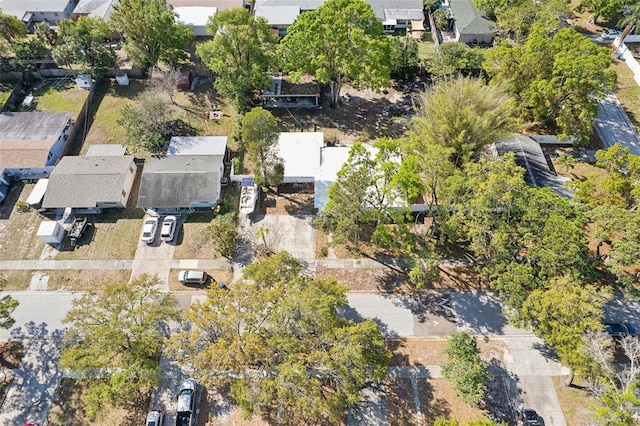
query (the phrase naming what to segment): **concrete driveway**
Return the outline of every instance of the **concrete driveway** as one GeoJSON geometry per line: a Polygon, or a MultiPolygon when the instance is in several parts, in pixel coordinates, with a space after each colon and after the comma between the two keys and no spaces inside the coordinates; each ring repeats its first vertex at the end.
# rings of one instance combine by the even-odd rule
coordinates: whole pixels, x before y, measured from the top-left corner
{"type": "Polygon", "coordinates": [[[558,401],[557,394],[550,376],[519,376],[519,383],[524,404],[523,408],[529,408],[534,409],[543,420],[545,426],[567,426],[563,414],[558,401]]]}
{"type": "Polygon", "coordinates": [[[288,252],[293,256],[299,259],[309,262],[315,262],[315,231],[312,225],[313,216],[266,215],[256,215],[251,222],[247,221],[244,228],[253,242],[258,244],[262,243],[261,237],[255,233],[260,229],[266,229],[268,230],[264,237],[268,245],[276,252],[284,250],[288,252]]]}
{"type": "MultiPolygon", "coordinates": [[[[160,241],[160,229],[156,229],[156,238],[152,244],[147,244],[141,241],[138,235],[138,242],[135,255],[131,267],[132,271],[131,276],[132,279],[142,274],[157,275],[164,286],[164,290],[168,291],[169,272],[175,249],[175,242],[178,238],[177,234],[170,243],[160,241]]],[[[181,232],[182,217],[178,217],[178,224],[176,232],[181,232]]],[[[161,216],[158,228],[160,228],[163,216],[161,216]]]]}
{"type": "Polygon", "coordinates": [[[623,146],[629,148],[631,153],[636,155],[640,155],[640,139],[635,128],[615,95],[612,93],[605,98],[599,101],[599,111],[594,124],[596,130],[606,148],[618,142],[623,146]]]}

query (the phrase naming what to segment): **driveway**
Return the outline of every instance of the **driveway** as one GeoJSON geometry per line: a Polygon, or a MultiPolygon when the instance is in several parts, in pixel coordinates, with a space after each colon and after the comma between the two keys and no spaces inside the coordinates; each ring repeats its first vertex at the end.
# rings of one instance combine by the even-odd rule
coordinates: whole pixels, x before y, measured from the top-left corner
{"type": "Polygon", "coordinates": [[[547,376],[519,376],[519,383],[524,404],[524,408],[529,408],[533,409],[543,418],[545,426],[567,426],[564,418],[551,377],[547,376]]]}
{"type": "Polygon", "coordinates": [[[247,221],[244,228],[250,238],[254,244],[260,244],[266,241],[267,245],[275,252],[284,250],[288,252],[293,256],[307,262],[315,262],[315,231],[312,224],[313,216],[266,215],[256,215],[251,222],[247,221]],[[259,230],[267,230],[261,237],[259,230]]]}
{"type": "Polygon", "coordinates": [[[612,93],[606,97],[599,101],[599,111],[594,124],[597,132],[605,147],[609,147],[618,142],[623,146],[629,148],[631,153],[636,155],[640,155],[640,139],[635,128],[615,95],[612,93]]]}
{"type": "MultiPolygon", "coordinates": [[[[138,243],[133,261],[131,267],[131,279],[143,274],[153,275],[157,274],[163,286],[163,290],[168,291],[169,272],[175,249],[175,241],[177,241],[177,234],[172,242],[167,243],[160,240],[160,230],[156,229],[156,238],[152,244],[147,244],[143,242],[138,237],[138,243]]],[[[181,225],[183,218],[179,217],[178,220],[177,232],[181,232],[181,225]]],[[[159,229],[161,225],[162,217],[161,218],[159,229]]]]}

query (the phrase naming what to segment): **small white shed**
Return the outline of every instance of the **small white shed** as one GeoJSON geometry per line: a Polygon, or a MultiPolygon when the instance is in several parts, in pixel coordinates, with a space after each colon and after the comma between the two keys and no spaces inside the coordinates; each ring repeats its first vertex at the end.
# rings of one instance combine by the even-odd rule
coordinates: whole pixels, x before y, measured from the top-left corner
{"type": "Polygon", "coordinates": [[[40,207],[47,188],[48,187],[49,179],[39,179],[26,201],[31,207],[38,208],[40,207]]]}
{"type": "Polygon", "coordinates": [[[76,82],[78,86],[78,88],[90,90],[92,86],[92,79],[90,75],[84,74],[79,74],[76,78],[76,82]]]}
{"type": "Polygon", "coordinates": [[[58,244],[62,242],[64,238],[65,234],[65,229],[56,221],[42,221],[39,228],[37,232],[37,236],[47,244],[58,244]]]}

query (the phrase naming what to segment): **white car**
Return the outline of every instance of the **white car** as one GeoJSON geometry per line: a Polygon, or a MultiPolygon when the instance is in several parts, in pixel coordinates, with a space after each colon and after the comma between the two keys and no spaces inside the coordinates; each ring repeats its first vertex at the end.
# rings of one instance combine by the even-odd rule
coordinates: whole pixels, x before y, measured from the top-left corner
{"type": "Polygon", "coordinates": [[[601,36],[602,39],[608,39],[613,40],[622,35],[622,32],[614,29],[606,29],[602,31],[601,36]]]}
{"type": "Polygon", "coordinates": [[[148,415],[146,421],[146,426],[162,426],[163,422],[163,412],[159,410],[153,410],[148,413],[148,415]]]}
{"type": "Polygon", "coordinates": [[[177,224],[177,216],[168,216],[164,218],[161,229],[161,241],[169,242],[173,240],[177,224]]]}
{"type": "Polygon", "coordinates": [[[201,270],[181,270],[178,275],[178,281],[183,284],[205,284],[208,277],[207,273],[201,270]]]}
{"type": "Polygon", "coordinates": [[[158,226],[159,218],[154,216],[150,216],[145,219],[141,234],[141,240],[146,243],[149,244],[154,243],[156,231],[158,226]]]}

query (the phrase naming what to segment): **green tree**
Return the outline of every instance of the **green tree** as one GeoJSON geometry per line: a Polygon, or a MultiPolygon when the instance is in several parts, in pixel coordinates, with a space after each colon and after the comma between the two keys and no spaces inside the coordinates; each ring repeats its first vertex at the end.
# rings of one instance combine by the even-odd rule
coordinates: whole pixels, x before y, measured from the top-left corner
{"type": "Polygon", "coordinates": [[[278,140],[280,132],[276,120],[270,112],[260,107],[255,107],[242,118],[242,141],[250,160],[256,164],[255,175],[257,184],[265,187],[272,186],[276,186],[283,182],[284,174],[284,166],[283,161],[278,152],[278,140]]]}
{"type": "Polygon", "coordinates": [[[440,31],[445,31],[449,29],[450,25],[450,16],[444,8],[437,8],[432,14],[436,28],[440,31]]]}
{"type": "Polygon", "coordinates": [[[486,389],[486,383],[490,376],[487,366],[480,358],[480,351],[477,345],[477,340],[471,331],[466,330],[457,332],[448,337],[444,350],[448,360],[442,366],[442,373],[445,378],[451,382],[453,386],[466,402],[472,405],[478,405],[482,402],[486,389]]]}
{"type": "Polygon", "coordinates": [[[49,50],[45,44],[40,40],[36,38],[25,41],[20,41],[12,43],[12,48],[15,55],[10,62],[14,70],[29,71],[33,71],[37,70],[39,65],[46,59],[49,50]]]}
{"type": "Polygon", "coordinates": [[[389,40],[390,52],[391,74],[392,76],[396,76],[402,79],[407,79],[418,74],[420,68],[418,56],[418,43],[415,38],[408,36],[402,37],[390,37],[389,40]]]}
{"type": "Polygon", "coordinates": [[[418,110],[411,123],[410,135],[413,136],[411,140],[427,146],[440,145],[453,149],[452,160],[459,168],[486,146],[516,131],[517,125],[513,118],[514,105],[509,95],[498,86],[487,86],[480,80],[465,78],[458,78],[453,80],[440,82],[427,91],[421,94],[418,100],[418,110]]]}
{"type": "Polygon", "coordinates": [[[162,151],[165,147],[169,134],[169,126],[173,119],[173,112],[170,101],[165,97],[152,92],[146,91],[139,98],[135,104],[128,104],[122,109],[118,124],[125,128],[129,145],[138,148],[144,147],[150,152],[154,153],[162,151]]]}
{"type": "Polygon", "coordinates": [[[597,24],[598,18],[601,17],[607,19],[612,18],[621,11],[623,5],[627,4],[627,0],[581,0],[575,10],[581,13],[586,12],[593,14],[591,21],[593,24],[597,24]]]}
{"type": "MultiPolygon", "coordinates": [[[[20,303],[9,295],[6,295],[0,298],[0,328],[8,329],[15,324],[15,320],[11,316],[20,303]]],[[[0,291],[4,290],[8,284],[6,279],[0,278],[0,291]]]]}
{"type": "Polygon", "coordinates": [[[514,45],[506,41],[487,52],[485,67],[495,83],[508,83],[512,94],[516,97],[519,114],[524,120],[541,123],[553,132],[557,132],[561,138],[575,136],[579,142],[586,144],[593,130],[593,122],[598,110],[598,99],[604,97],[613,86],[616,79],[615,71],[607,70],[611,63],[609,50],[598,46],[589,39],[570,28],[564,28],[550,35],[542,24],[536,22],[523,45],[514,45]]]}
{"type": "Polygon", "coordinates": [[[188,59],[188,52],[187,47],[193,36],[193,32],[189,27],[175,23],[175,16],[166,0],[121,0],[119,4],[114,6],[114,11],[110,18],[110,24],[114,30],[122,33],[125,40],[123,47],[133,60],[135,66],[148,68],[156,66],[160,60],[176,68],[188,59]]]}
{"type": "Polygon", "coordinates": [[[483,50],[476,48],[471,48],[462,42],[448,42],[440,44],[437,54],[432,57],[428,66],[428,71],[440,80],[445,80],[459,77],[460,75],[467,76],[479,76],[482,72],[482,66],[484,59],[484,55],[483,50]]]}
{"type": "Polygon", "coordinates": [[[561,19],[570,15],[568,0],[558,0],[534,1],[526,0],[513,3],[508,6],[502,7],[496,10],[497,27],[498,31],[502,36],[511,38],[517,42],[519,42],[526,39],[535,23],[538,23],[544,27],[547,33],[551,33],[561,27],[561,19]]]}
{"type": "Polygon", "coordinates": [[[235,214],[228,213],[223,215],[216,217],[211,224],[207,227],[207,231],[214,245],[217,252],[224,257],[228,259],[232,258],[235,252],[237,236],[238,236],[236,219],[235,214]]]}
{"type": "Polygon", "coordinates": [[[40,22],[35,25],[34,32],[38,39],[39,39],[44,43],[50,47],[56,46],[58,38],[58,33],[46,22],[40,22]]]}
{"type": "Polygon", "coordinates": [[[284,69],[296,76],[305,73],[313,74],[319,82],[330,86],[332,104],[339,103],[340,90],[344,79],[349,78],[355,85],[376,90],[389,86],[391,67],[388,40],[382,34],[382,24],[375,16],[369,4],[362,0],[328,0],[315,10],[301,14],[287,30],[287,34],[280,44],[280,53],[284,61],[284,69]]]}
{"type": "Polygon", "coordinates": [[[210,385],[230,382],[232,393],[248,418],[256,413],[289,425],[297,423],[318,424],[323,418],[335,423],[343,418],[345,408],[360,401],[360,390],[370,383],[378,384],[386,377],[389,354],[385,347],[380,328],[371,320],[358,323],[347,320],[337,311],[347,305],[346,288],[329,279],[312,279],[301,276],[302,264],[285,252],[281,252],[269,258],[258,261],[245,268],[242,281],[236,282],[231,291],[208,290],[206,301],[193,303],[184,316],[185,330],[172,336],[171,349],[178,359],[189,360],[203,384],[210,385]]]}
{"type": "Polygon", "coordinates": [[[620,39],[624,41],[627,35],[632,32],[637,33],[637,24],[640,17],[640,2],[635,2],[628,6],[628,13],[624,15],[620,20],[618,24],[620,27],[624,27],[620,39]]]}
{"type": "Polygon", "coordinates": [[[157,277],[142,276],[129,283],[114,283],[106,285],[102,292],[91,291],[74,300],[63,322],[68,325],[60,362],[62,369],[73,371],[83,378],[90,378],[88,392],[84,399],[87,415],[92,419],[100,417],[109,406],[124,406],[135,402],[135,396],[156,385],[161,375],[158,364],[161,347],[168,334],[168,321],[178,319],[177,302],[172,296],[157,289],[159,282],[157,277]]]}
{"type": "Polygon", "coordinates": [[[589,373],[594,367],[594,362],[587,352],[584,344],[583,337],[587,332],[596,332],[602,330],[603,306],[613,296],[608,288],[600,288],[580,282],[568,276],[554,279],[550,281],[547,289],[538,289],[533,291],[525,301],[517,319],[520,324],[532,326],[534,333],[552,347],[563,364],[571,368],[572,372],[567,382],[569,386],[573,379],[573,373],[577,371],[589,373]]]}
{"type": "Polygon", "coordinates": [[[270,82],[270,77],[265,73],[273,66],[276,59],[276,45],[278,40],[277,36],[271,33],[270,27],[263,18],[254,18],[245,7],[219,12],[210,18],[207,28],[208,32],[213,35],[213,39],[197,45],[196,52],[210,70],[216,74],[214,85],[218,92],[234,101],[238,109],[243,110],[252,98],[254,92],[266,88],[270,82]]]}
{"type": "Polygon", "coordinates": [[[0,11],[0,55],[6,55],[10,50],[11,45],[18,40],[24,39],[27,35],[27,29],[24,23],[19,19],[13,15],[5,14],[0,11]]]}
{"type": "Polygon", "coordinates": [[[529,0],[473,0],[472,2],[476,8],[480,10],[484,13],[491,19],[496,19],[496,12],[500,9],[511,7],[515,7],[515,6],[529,0]]]}
{"type": "Polygon", "coordinates": [[[53,58],[59,66],[65,65],[78,64],[82,66],[82,71],[87,72],[96,77],[100,77],[115,66],[117,59],[115,51],[104,43],[104,39],[110,35],[111,31],[106,23],[100,18],[94,18],[83,16],[76,21],[70,20],[61,20],[58,25],[58,39],[52,53],[53,58]]]}

